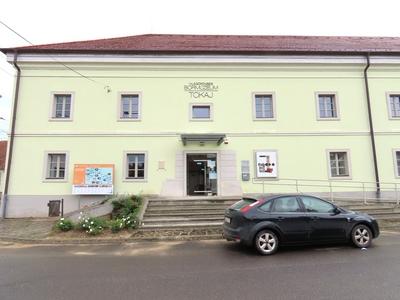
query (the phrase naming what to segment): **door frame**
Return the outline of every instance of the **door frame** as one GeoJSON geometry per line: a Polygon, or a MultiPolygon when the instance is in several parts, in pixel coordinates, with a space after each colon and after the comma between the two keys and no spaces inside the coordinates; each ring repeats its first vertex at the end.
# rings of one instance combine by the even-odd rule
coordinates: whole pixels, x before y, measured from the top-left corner
{"type": "Polygon", "coordinates": [[[183,188],[185,197],[208,197],[206,196],[194,196],[188,195],[187,186],[187,155],[190,154],[216,154],[217,178],[217,195],[215,196],[220,196],[220,151],[216,150],[186,150],[188,151],[183,151],[184,157],[183,175],[184,179],[183,182],[184,186],[183,188]]]}

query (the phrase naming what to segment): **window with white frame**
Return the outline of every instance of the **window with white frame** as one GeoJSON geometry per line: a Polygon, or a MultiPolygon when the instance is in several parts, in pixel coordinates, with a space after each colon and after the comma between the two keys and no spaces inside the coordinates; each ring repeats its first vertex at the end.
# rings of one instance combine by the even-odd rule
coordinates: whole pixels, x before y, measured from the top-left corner
{"type": "Polygon", "coordinates": [[[138,120],[140,117],[140,103],[139,94],[122,94],[121,97],[120,102],[121,100],[120,107],[120,119],[133,120],[138,120]]]}
{"type": "Polygon", "coordinates": [[[126,156],[126,179],[145,179],[146,174],[146,154],[144,153],[127,153],[126,156]]]}
{"type": "Polygon", "coordinates": [[[389,94],[389,109],[390,117],[393,118],[400,118],[400,94],[396,94],[396,95],[391,94],[390,96],[389,94]]]}
{"type": "Polygon", "coordinates": [[[72,98],[72,94],[53,94],[53,105],[52,118],[55,119],[70,119],[71,117],[72,98]]]}
{"type": "Polygon", "coordinates": [[[48,153],[47,156],[47,162],[46,179],[65,179],[66,173],[66,154],[64,153],[48,153]]]}
{"type": "Polygon", "coordinates": [[[346,151],[329,151],[329,156],[330,176],[333,177],[350,177],[349,161],[348,152],[346,151]]]}
{"type": "Polygon", "coordinates": [[[397,172],[396,174],[399,178],[400,176],[400,150],[396,150],[395,152],[394,150],[395,158],[396,170],[397,172]]]}
{"type": "Polygon", "coordinates": [[[211,120],[212,118],[212,105],[210,104],[191,104],[191,119],[194,120],[211,120]]]}
{"type": "Polygon", "coordinates": [[[274,110],[275,110],[274,106],[273,95],[271,94],[257,94],[255,95],[254,96],[254,118],[257,119],[274,119],[275,115],[274,110]]]}
{"type": "Polygon", "coordinates": [[[318,94],[318,118],[321,119],[337,119],[338,117],[338,108],[336,96],[335,94],[318,94]]]}

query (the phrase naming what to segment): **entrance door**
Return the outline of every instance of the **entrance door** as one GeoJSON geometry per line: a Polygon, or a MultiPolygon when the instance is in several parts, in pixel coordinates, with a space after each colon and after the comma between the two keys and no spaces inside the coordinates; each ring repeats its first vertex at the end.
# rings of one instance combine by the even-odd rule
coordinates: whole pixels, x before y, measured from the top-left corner
{"type": "Polygon", "coordinates": [[[206,196],[217,195],[217,153],[210,153],[208,154],[187,154],[187,163],[186,167],[187,173],[187,195],[192,196],[206,196]]]}

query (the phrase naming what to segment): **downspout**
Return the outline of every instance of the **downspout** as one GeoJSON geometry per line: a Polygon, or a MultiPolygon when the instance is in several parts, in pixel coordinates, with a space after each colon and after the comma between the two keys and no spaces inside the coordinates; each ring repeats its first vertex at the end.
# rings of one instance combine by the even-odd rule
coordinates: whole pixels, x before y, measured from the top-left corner
{"type": "Polygon", "coordinates": [[[17,71],[16,84],[15,88],[13,108],[11,128],[9,143],[8,153],[7,158],[7,164],[5,181],[1,207],[2,207],[1,217],[4,218],[6,217],[6,213],[8,198],[8,192],[9,182],[11,167],[13,151],[14,138],[15,132],[15,127],[17,112],[18,101],[19,97],[19,93],[20,79],[21,71],[17,63],[18,54],[17,51],[14,54],[13,64],[17,71]]]}
{"type": "Polygon", "coordinates": [[[378,168],[376,149],[375,139],[375,135],[373,125],[372,113],[370,96],[368,78],[368,70],[370,67],[370,56],[368,52],[366,55],[367,63],[366,67],[364,69],[364,77],[367,100],[368,116],[370,133],[371,143],[373,156],[374,166],[376,189],[377,194],[381,193],[380,192],[380,182],[378,168]]]}

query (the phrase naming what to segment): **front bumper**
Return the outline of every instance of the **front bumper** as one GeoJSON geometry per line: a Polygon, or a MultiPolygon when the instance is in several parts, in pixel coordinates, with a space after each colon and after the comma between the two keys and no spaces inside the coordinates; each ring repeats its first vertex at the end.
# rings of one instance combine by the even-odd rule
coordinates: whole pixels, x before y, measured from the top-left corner
{"type": "Polygon", "coordinates": [[[377,238],[379,236],[380,232],[379,226],[377,221],[375,220],[374,219],[371,223],[372,227],[373,238],[377,238]]]}

